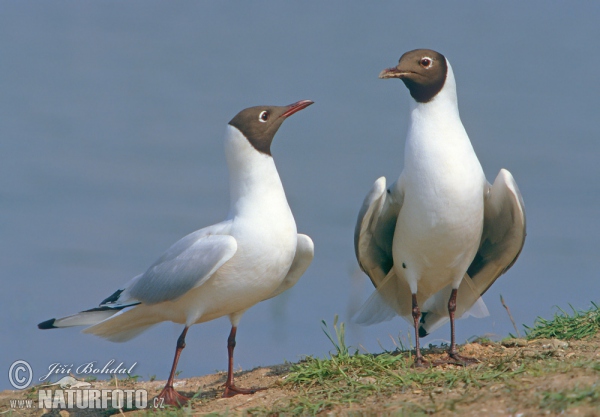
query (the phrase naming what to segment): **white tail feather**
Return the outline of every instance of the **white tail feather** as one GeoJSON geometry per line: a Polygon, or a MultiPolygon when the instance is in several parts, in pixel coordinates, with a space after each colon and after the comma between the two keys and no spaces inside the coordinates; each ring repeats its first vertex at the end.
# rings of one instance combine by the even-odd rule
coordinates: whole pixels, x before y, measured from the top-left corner
{"type": "Polygon", "coordinates": [[[127,311],[122,311],[108,318],[103,321],[83,330],[83,333],[92,334],[96,335],[114,342],[125,342],[137,336],[154,325],[162,321],[162,317],[157,317],[151,314],[147,314],[142,305],[127,311]]]}
{"type": "Polygon", "coordinates": [[[359,310],[353,320],[357,324],[366,326],[390,320],[396,316],[396,311],[386,303],[381,296],[378,290],[375,290],[359,310]]]}
{"type": "Polygon", "coordinates": [[[410,288],[404,279],[399,279],[392,268],[376,290],[363,305],[359,311],[354,321],[359,324],[364,325],[369,325],[391,320],[397,314],[412,324],[411,309],[412,309],[410,293],[410,288]]]}

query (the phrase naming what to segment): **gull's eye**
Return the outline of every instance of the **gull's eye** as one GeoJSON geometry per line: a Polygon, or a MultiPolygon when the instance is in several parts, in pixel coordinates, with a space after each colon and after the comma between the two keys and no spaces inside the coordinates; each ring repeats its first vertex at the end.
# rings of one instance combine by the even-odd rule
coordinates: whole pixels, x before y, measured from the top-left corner
{"type": "Polygon", "coordinates": [[[268,120],[269,116],[269,112],[265,110],[259,114],[259,121],[263,123],[264,123],[268,120]]]}
{"type": "Polygon", "coordinates": [[[430,68],[433,62],[434,61],[430,58],[428,57],[423,57],[420,61],[419,63],[422,67],[427,69],[430,68]]]}

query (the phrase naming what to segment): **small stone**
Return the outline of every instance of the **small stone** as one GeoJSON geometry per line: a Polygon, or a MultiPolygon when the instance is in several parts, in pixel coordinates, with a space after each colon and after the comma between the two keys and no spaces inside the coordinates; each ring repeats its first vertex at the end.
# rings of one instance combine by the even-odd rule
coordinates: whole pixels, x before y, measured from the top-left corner
{"type": "Polygon", "coordinates": [[[433,393],[438,394],[439,394],[443,393],[444,389],[441,387],[437,387],[433,389],[433,393]]]}
{"type": "Polygon", "coordinates": [[[376,378],[372,377],[361,377],[357,379],[357,382],[367,385],[368,384],[374,384],[377,382],[376,378]]]}
{"type": "Polygon", "coordinates": [[[567,359],[569,359],[575,356],[575,353],[573,352],[571,352],[565,355],[566,360],[567,359]]]}
{"type": "Polygon", "coordinates": [[[421,394],[424,392],[421,390],[413,390],[412,393],[415,394],[421,394]]]}
{"type": "Polygon", "coordinates": [[[501,342],[502,346],[507,347],[523,347],[527,346],[527,342],[525,339],[515,338],[509,338],[511,339],[506,339],[502,341],[501,342]]]}
{"type": "Polygon", "coordinates": [[[566,342],[561,340],[555,339],[551,339],[542,344],[542,348],[544,349],[551,350],[563,348],[566,348],[570,345],[566,342]]]}

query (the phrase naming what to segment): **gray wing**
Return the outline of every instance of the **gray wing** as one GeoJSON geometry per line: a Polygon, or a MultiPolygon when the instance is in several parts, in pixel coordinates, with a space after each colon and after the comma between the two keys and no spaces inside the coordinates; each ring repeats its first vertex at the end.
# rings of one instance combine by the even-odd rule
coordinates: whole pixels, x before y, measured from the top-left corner
{"type": "Polygon", "coordinates": [[[190,290],[203,284],[211,275],[234,255],[237,249],[237,242],[232,236],[224,234],[212,234],[221,232],[225,224],[221,223],[192,233],[184,237],[173,245],[142,275],[132,280],[131,285],[126,291],[128,297],[150,304],[177,299],[190,290]]]}
{"type": "Polygon", "coordinates": [[[369,276],[375,287],[379,286],[393,267],[392,244],[396,223],[402,204],[391,197],[391,192],[386,189],[386,177],[380,177],[374,184],[371,190],[366,197],[359,213],[355,229],[354,239],[356,256],[361,269],[369,276]]]}
{"type": "MultiPolygon", "coordinates": [[[[500,275],[504,274],[516,261],[524,245],[526,234],[526,222],[525,211],[522,197],[517,185],[509,171],[501,169],[492,186],[488,185],[484,203],[484,222],[481,242],[478,251],[465,276],[458,290],[456,316],[459,317],[464,314],[479,317],[486,316],[487,310],[480,298],[500,275]]],[[[432,299],[428,314],[424,315],[421,321],[420,334],[424,336],[442,325],[448,320],[447,304],[452,288],[448,287],[436,294],[432,299]]]]}
{"type": "Polygon", "coordinates": [[[517,185],[509,171],[501,169],[492,186],[490,187],[484,203],[484,224],[480,246],[474,260],[467,271],[479,293],[483,295],[499,276],[503,274],[513,266],[521,252],[526,238],[526,220],[523,200],[517,185]]]}
{"type": "Polygon", "coordinates": [[[355,230],[355,250],[357,259],[361,268],[370,278],[376,289],[360,309],[354,319],[357,324],[368,325],[390,320],[398,314],[406,319],[410,314],[411,305],[405,302],[405,297],[400,297],[399,294],[410,294],[410,289],[405,279],[397,277],[393,267],[392,246],[396,224],[403,202],[403,197],[394,185],[387,189],[385,177],[381,177],[375,183],[367,196],[359,213],[355,230]]]}
{"type": "Polygon", "coordinates": [[[314,256],[314,244],[309,236],[302,234],[298,234],[296,252],[291,266],[286,276],[278,288],[264,300],[272,298],[280,294],[294,286],[310,265],[314,256]]]}

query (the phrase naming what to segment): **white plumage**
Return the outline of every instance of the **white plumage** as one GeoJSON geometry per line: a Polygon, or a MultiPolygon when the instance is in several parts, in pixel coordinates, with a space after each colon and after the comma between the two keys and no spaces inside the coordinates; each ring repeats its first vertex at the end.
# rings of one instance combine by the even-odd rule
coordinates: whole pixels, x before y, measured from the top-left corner
{"type": "Polygon", "coordinates": [[[154,325],[163,321],[170,321],[185,325],[178,347],[170,379],[162,394],[172,404],[182,403],[186,400],[173,391],[172,380],[178,357],[185,344],[185,335],[189,326],[229,315],[232,326],[230,338],[230,377],[226,386],[226,395],[251,392],[233,386],[232,360],[236,328],[244,312],[254,304],[273,297],[292,287],[308,267],[313,259],[314,249],[312,241],[308,236],[299,234],[270,150],[270,144],[278,128],[286,117],[313,103],[305,100],[286,107],[266,106],[246,109],[238,114],[227,127],[225,138],[225,148],[230,178],[230,212],[224,221],[189,234],[174,244],[143,274],[136,277],[101,303],[99,307],[60,319],[52,319],[38,325],[42,329],[88,325],[84,331],[117,342],[127,341],[154,325]],[[266,111],[270,116],[264,121],[266,111]]]}
{"type": "MultiPolygon", "coordinates": [[[[356,318],[358,323],[369,324],[391,319],[397,314],[414,324],[422,337],[451,319],[452,331],[451,357],[459,358],[454,349],[454,324],[450,315],[483,317],[489,313],[480,297],[494,281],[514,263],[523,245],[525,237],[525,215],[522,200],[516,184],[508,171],[502,169],[492,187],[486,180],[481,166],[459,116],[454,75],[449,62],[439,53],[429,50],[414,50],[403,55],[397,67],[384,70],[380,78],[402,78],[412,94],[409,126],[404,153],[404,168],[398,180],[386,190],[385,178],[379,178],[366,198],[359,214],[355,232],[356,255],[361,267],[371,279],[377,290],[367,301],[356,318]]],[[[417,363],[422,362],[417,336],[417,363]]]]}

